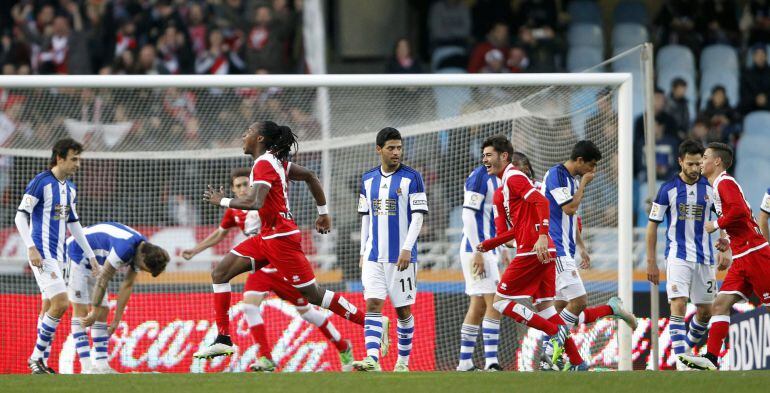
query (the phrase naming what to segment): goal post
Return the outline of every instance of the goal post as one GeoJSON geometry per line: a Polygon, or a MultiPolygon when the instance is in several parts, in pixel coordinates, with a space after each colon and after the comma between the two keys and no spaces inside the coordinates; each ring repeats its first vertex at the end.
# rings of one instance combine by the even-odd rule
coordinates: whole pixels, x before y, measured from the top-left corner
{"type": "MultiPolygon", "coordinates": [[[[357,292],[355,266],[349,265],[350,254],[357,257],[354,202],[361,173],[375,165],[374,136],[381,127],[396,126],[405,138],[405,163],[424,169],[430,202],[442,216],[426,218],[426,231],[420,237],[420,272],[425,276],[417,290],[429,292],[437,304],[448,288],[459,294],[457,250],[460,244],[454,214],[465,177],[480,161],[480,153],[468,155],[475,142],[468,135],[504,134],[533,161],[539,179],[549,167],[567,159],[574,139],[593,138],[603,150],[602,182],[580,208],[599,264],[617,272],[613,278],[603,275],[587,291],[597,290],[603,295],[588,300],[594,305],[615,293],[633,310],[633,109],[632,76],[628,73],[547,74],[297,75],[166,75],[0,76],[0,88],[11,93],[73,89],[80,93],[90,89],[108,92],[114,112],[122,105],[134,114],[125,130],[116,126],[111,137],[105,127],[79,129],[69,123],[46,135],[72,135],[87,141],[83,167],[75,177],[83,207],[79,209],[85,225],[111,220],[113,212],[127,224],[162,233],[165,226],[179,231],[158,237],[160,243],[172,244],[184,230],[200,240],[202,232],[216,227],[221,211],[189,198],[209,182],[226,185],[229,169],[250,164],[236,140],[249,121],[249,109],[266,107],[279,94],[285,104],[258,113],[256,117],[277,116],[290,124],[314,124],[300,133],[299,163],[320,174],[338,230],[331,237],[322,238],[303,228],[306,249],[312,262],[322,271],[335,270],[325,281],[344,291],[357,292]],[[109,194],[100,205],[88,200],[97,192],[119,193],[131,181],[140,200],[109,194]],[[88,182],[99,178],[88,173],[129,178],[105,191],[88,182]],[[165,209],[198,217],[188,221],[156,218],[165,209]],[[173,200],[174,190],[187,197],[183,213],[173,200]],[[237,108],[222,116],[217,97],[237,108]],[[153,125],[154,110],[173,120],[153,125]],[[169,132],[160,136],[146,133],[142,126],[169,132]],[[184,143],[186,137],[194,134],[198,144],[184,143]],[[254,107],[242,108],[246,99],[257,102],[254,107]],[[134,211],[132,203],[150,204],[134,211]],[[577,137],[560,140],[564,132],[577,137]],[[122,94],[131,91],[149,92],[135,95],[122,94]],[[119,137],[120,143],[104,142],[119,137]],[[174,175],[185,171],[183,179],[174,175]]],[[[143,348],[148,351],[160,344],[131,341],[140,329],[155,329],[152,337],[188,335],[211,338],[211,325],[201,323],[210,313],[206,297],[210,287],[198,280],[222,249],[185,263],[177,250],[162,285],[152,288],[152,280],[139,280],[149,288],[138,293],[154,296],[195,292],[178,305],[179,321],[150,325],[134,319],[121,331],[120,350],[113,356],[148,371],[186,352],[165,341],[162,360],[128,356],[125,348],[143,348]]],[[[13,158],[15,166],[7,188],[11,206],[18,203],[27,181],[44,167],[51,148],[40,139],[21,137],[0,145],[0,156],[13,158]]],[[[13,308],[14,293],[34,293],[22,268],[24,257],[8,244],[14,235],[13,216],[2,218],[0,277],[11,284],[0,294],[0,316],[13,308]]],[[[442,320],[454,321],[467,310],[458,306],[451,309],[452,315],[432,315],[433,353],[421,359],[420,367],[446,370],[457,357],[460,328],[442,320]]],[[[585,331],[584,352],[593,353],[588,341],[615,337],[595,353],[597,364],[620,370],[632,370],[632,332],[625,324],[612,322],[618,335],[585,331]]],[[[285,334],[305,332],[296,319],[274,335],[285,338],[277,347],[294,369],[321,370],[325,362],[320,346],[313,344],[297,349],[285,334]]],[[[21,94],[28,98],[18,124],[33,116],[24,132],[34,136],[45,121],[63,122],[66,100],[34,102],[34,94],[21,94]]],[[[291,185],[290,197],[301,227],[311,221],[315,210],[304,184],[291,185]]],[[[246,346],[232,362],[195,363],[184,367],[191,372],[219,369],[242,370],[255,348],[246,346]]],[[[528,337],[519,337],[515,355],[520,369],[532,369],[528,337]]],[[[149,314],[144,303],[134,308],[136,318],[149,314]]],[[[63,337],[57,337],[58,348],[69,348],[63,337]]],[[[344,333],[353,329],[334,319],[344,333]]],[[[14,334],[31,335],[20,327],[14,334]]],[[[278,309],[280,301],[264,305],[278,309]]],[[[230,314],[240,315],[236,305],[230,314]]]]}

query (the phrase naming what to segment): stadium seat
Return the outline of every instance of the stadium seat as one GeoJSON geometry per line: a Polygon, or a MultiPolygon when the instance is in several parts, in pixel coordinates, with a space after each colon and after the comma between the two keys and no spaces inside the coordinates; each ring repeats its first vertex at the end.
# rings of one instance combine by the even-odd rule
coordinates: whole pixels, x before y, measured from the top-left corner
{"type": "Polygon", "coordinates": [[[602,26],[601,8],[593,1],[578,0],[569,3],[567,11],[571,18],[571,23],[587,23],[602,26]]]}
{"type": "Polygon", "coordinates": [[[593,47],[601,49],[604,47],[604,40],[601,27],[597,25],[584,23],[579,23],[575,24],[572,24],[569,29],[567,34],[570,47],[582,46],[587,47],[593,47]]]}
{"type": "MultiPolygon", "coordinates": [[[[767,137],[765,138],[770,138],[770,111],[754,111],[745,116],[743,123],[743,137],[748,137],[757,135],[767,137]]],[[[767,156],[767,149],[770,145],[770,144],[763,145],[765,152],[762,156],[767,156]]],[[[742,138],[740,142],[742,144],[744,143],[744,139],[742,138]]],[[[768,183],[769,187],[770,183],[768,183]]]]}
{"type": "Polygon", "coordinates": [[[636,46],[644,43],[649,40],[649,35],[647,29],[644,25],[633,23],[622,23],[617,25],[613,28],[612,35],[612,44],[615,52],[619,52],[636,46]]]}
{"type": "Polygon", "coordinates": [[[658,71],[657,80],[657,86],[664,90],[667,97],[670,95],[671,86],[671,82],[678,77],[683,79],[687,84],[686,96],[689,101],[689,109],[691,121],[694,121],[697,116],[696,105],[697,98],[695,80],[693,71],[689,71],[680,69],[673,69],[665,68],[661,71],[658,71]]]}
{"type": "Polygon", "coordinates": [[[656,56],[656,72],[659,73],[668,71],[679,70],[689,71],[692,75],[696,71],[694,56],[690,49],[681,45],[668,45],[660,48],[656,56]]]}
{"type": "MultiPolygon", "coordinates": [[[[757,113],[765,118],[764,125],[764,132],[757,133],[750,135],[744,134],[739,142],[735,152],[736,160],[735,177],[742,187],[745,199],[749,202],[755,214],[758,212],[758,207],[770,182],[770,171],[766,170],[758,170],[758,168],[764,169],[770,167],[770,157],[767,153],[767,146],[770,146],[770,132],[767,132],[770,121],[770,112],[761,111],[764,113],[757,113]]],[[[757,112],[753,112],[750,116],[757,112]]],[[[747,122],[749,118],[747,115],[747,122]]]]}
{"type": "Polygon", "coordinates": [[[725,88],[727,97],[731,106],[735,107],[739,101],[739,82],[737,73],[733,71],[716,69],[715,69],[702,72],[700,83],[700,108],[703,109],[706,107],[711,91],[714,86],[721,85],[725,88]]]}
{"type": "MultiPolygon", "coordinates": [[[[576,46],[570,48],[567,54],[567,68],[569,72],[581,72],[602,62],[603,60],[602,50],[599,48],[588,46],[576,46]]],[[[593,72],[604,72],[604,66],[590,71],[593,72]]]]}
{"type": "Polygon", "coordinates": [[[647,25],[648,17],[647,8],[640,1],[622,1],[618,3],[613,12],[613,20],[615,24],[624,23],[634,23],[643,25],[647,25]]]}
{"type": "MultiPolygon", "coordinates": [[[[467,61],[467,53],[464,47],[457,46],[443,46],[435,49],[432,54],[431,59],[431,67],[435,72],[442,68],[446,68],[446,66],[442,67],[442,63],[452,58],[459,57],[466,57],[466,63],[467,61]]],[[[465,65],[459,65],[459,64],[454,66],[461,67],[465,65]]]]}
{"type": "MultiPolygon", "coordinates": [[[[628,72],[632,74],[633,80],[633,113],[635,117],[643,113],[644,109],[644,100],[642,74],[642,67],[640,59],[638,56],[631,55],[620,58],[610,64],[613,72],[628,72]]],[[[623,51],[617,48],[613,55],[614,56],[623,51]]]]}
{"type": "Polygon", "coordinates": [[[735,48],[728,45],[710,45],[703,49],[700,56],[700,68],[701,72],[706,72],[713,69],[722,70],[729,70],[739,72],[740,68],[737,54],[735,48]]]}
{"type": "MultiPolygon", "coordinates": [[[[442,116],[442,118],[452,117],[460,115],[464,105],[471,100],[471,93],[469,87],[434,87],[433,89],[436,102],[436,108],[437,116],[442,116]]],[[[457,68],[445,68],[437,71],[437,73],[466,73],[465,69],[457,68]]]]}

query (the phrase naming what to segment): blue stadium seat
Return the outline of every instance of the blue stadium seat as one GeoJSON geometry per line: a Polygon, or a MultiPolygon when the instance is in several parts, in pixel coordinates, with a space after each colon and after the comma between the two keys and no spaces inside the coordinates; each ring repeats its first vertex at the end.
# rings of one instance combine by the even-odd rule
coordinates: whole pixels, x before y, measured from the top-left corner
{"type": "Polygon", "coordinates": [[[581,46],[586,46],[598,48],[604,48],[604,41],[601,27],[597,25],[584,23],[578,23],[576,24],[572,24],[569,29],[567,34],[570,47],[581,46]]]}
{"type": "Polygon", "coordinates": [[[571,23],[587,23],[602,26],[601,8],[593,1],[578,0],[569,3],[567,11],[571,18],[571,23]]]}
{"type": "Polygon", "coordinates": [[[715,69],[711,69],[703,72],[701,76],[700,87],[700,97],[701,99],[700,108],[704,109],[711,94],[711,91],[714,86],[721,85],[725,88],[727,97],[731,106],[735,107],[739,101],[739,79],[736,71],[715,69]]]}
{"type": "Polygon", "coordinates": [[[620,51],[628,49],[644,43],[649,40],[649,35],[647,29],[644,25],[633,23],[622,23],[620,24],[616,24],[612,32],[612,44],[615,51],[620,51]]]}
{"type": "Polygon", "coordinates": [[[466,49],[462,47],[458,46],[443,46],[435,49],[432,54],[431,59],[431,67],[434,72],[440,68],[441,63],[445,60],[455,56],[466,56],[467,54],[466,49]]]}
{"type": "MultiPolygon", "coordinates": [[[[599,48],[587,46],[576,46],[570,48],[567,54],[567,68],[569,72],[581,72],[602,62],[603,60],[602,50],[599,48]]],[[[604,72],[604,66],[590,71],[593,72],[604,72]]]]}
{"type": "MultiPolygon", "coordinates": [[[[766,170],[757,170],[770,167],[770,157],[767,152],[767,146],[770,146],[770,132],[767,132],[770,123],[766,119],[764,125],[765,125],[764,132],[751,135],[744,134],[738,144],[736,151],[736,161],[735,176],[737,180],[741,185],[745,197],[751,206],[756,215],[758,212],[758,207],[766,190],[770,184],[770,171],[766,170]]],[[[762,117],[770,117],[770,112],[763,112],[762,117]]],[[[748,116],[755,114],[755,111],[748,116]]]]}
{"type": "MultiPolygon", "coordinates": [[[[612,71],[617,72],[628,72],[632,74],[633,82],[633,110],[634,118],[644,112],[644,99],[642,75],[642,67],[640,57],[631,55],[620,58],[611,63],[612,71]]],[[[622,52],[622,49],[616,49],[612,56],[615,56],[622,52]]]]}
{"type": "Polygon", "coordinates": [[[703,49],[700,56],[700,68],[701,72],[706,72],[713,69],[724,70],[739,71],[740,67],[737,54],[736,49],[728,45],[710,45],[703,49]]]}
{"type": "Polygon", "coordinates": [[[686,96],[689,101],[689,109],[691,121],[694,121],[697,115],[696,106],[697,95],[694,75],[694,71],[688,71],[683,69],[669,68],[665,68],[657,72],[657,86],[664,90],[667,97],[669,96],[671,88],[671,82],[678,77],[683,79],[687,84],[686,96]]]}
{"type": "MultiPolygon", "coordinates": [[[[754,111],[745,116],[743,123],[743,137],[740,141],[740,145],[744,143],[744,138],[752,136],[762,136],[766,138],[770,138],[770,111],[754,111]]],[[[770,156],[767,152],[767,148],[770,147],[770,144],[760,145],[766,152],[761,156],[770,156]]],[[[770,186],[769,182],[767,186],[770,186]]]]}
{"type": "Polygon", "coordinates": [[[691,74],[694,74],[696,70],[694,56],[692,52],[688,47],[680,45],[668,45],[661,48],[658,52],[656,58],[656,73],[675,71],[673,70],[687,71],[691,74]]]}
{"type": "Polygon", "coordinates": [[[620,1],[615,8],[613,12],[613,19],[614,23],[636,23],[646,25],[648,20],[647,8],[640,1],[620,1]]]}
{"type": "MultiPolygon", "coordinates": [[[[441,118],[447,118],[457,116],[461,114],[463,106],[471,100],[471,90],[467,87],[434,87],[433,89],[436,102],[436,109],[437,115],[441,118]]],[[[437,71],[437,73],[466,73],[466,70],[459,68],[446,68],[437,71]]]]}

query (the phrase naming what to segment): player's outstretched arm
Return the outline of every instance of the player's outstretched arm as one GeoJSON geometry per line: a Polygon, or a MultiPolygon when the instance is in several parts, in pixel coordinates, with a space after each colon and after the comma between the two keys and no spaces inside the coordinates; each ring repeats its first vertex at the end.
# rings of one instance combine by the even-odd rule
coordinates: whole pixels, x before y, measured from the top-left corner
{"type": "Polygon", "coordinates": [[[125,308],[130,297],[137,273],[134,269],[129,269],[123,281],[119,290],[115,312],[113,319],[108,328],[108,334],[112,334],[118,327],[123,315],[125,308]]]}
{"type": "Polygon", "coordinates": [[[309,189],[316,203],[319,215],[316,221],[316,231],[323,234],[329,233],[331,229],[331,218],[329,214],[325,194],[321,182],[313,171],[301,166],[292,163],[289,172],[288,176],[290,180],[305,182],[309,189]]]}
{"type": "Polygon", "coordinates": [[[659,269],[657,265],[657,256],[656,252],[657,236],[657,230],[659,223],[654,221],[649,221],[648,224],[646,234],[647,258],[647,275],[648,281],[654,284],[659,284],[659,269]]]}
{"type": "Polygon", "coordinates": [[[183,258],[188,260],[203,251],[221,242],[230,230],[220,227],[211,232],[205,239],[196,245],[191,249],[184,250],[182,253],[183,258]]]}
{"type": "Polygon", "coordinates": [[[263,183],[255,183],[249,191],[247,196],[242,198],[224,198],[224,191],[222,187],[215,189],[210,185],[203,194],[202,200],[211,204],[226,207],[244,210],[257,210],[263,206],[266,197],[270,189],[270,186],[263,183]]]}
{"type": "Polygon", "coordinates": [[[109,263],[105,263],[97,277],[92,296],[92,308],[88,315],[81,319],[81,324],[85,327],[91,326],[96,320],[95,308],[100,306],[105,295],[109,282],[115,274],[117,270],[109,263]]]}

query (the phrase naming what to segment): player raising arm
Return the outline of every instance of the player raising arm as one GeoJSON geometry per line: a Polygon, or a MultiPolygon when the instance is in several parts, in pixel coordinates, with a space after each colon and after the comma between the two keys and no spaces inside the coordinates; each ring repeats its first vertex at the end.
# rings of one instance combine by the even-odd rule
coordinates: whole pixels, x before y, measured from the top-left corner
{"type": "Polygon", "coordinates": [[[85,237],[76,211],[77,197],[77,190],[74,184],[69,178],[76,173],[80,166],[80,155],[83,149],[81,144],[70,138],[66,138],[57,141],[53,146],[49,169],[36,175],[27,186],[15,219],[15,223],[21,238],[28,250],[28,260],[42,295],[42,308],[37,327],[37,340],[31,356],[28,360],[28,366],[33,374],[51,374],[56,373],[46,362],[53,337],[62,316],[69,306],[62,271],[62,265],[65,259],[65,238],[67,228],[83,249],[85,257],[95,263],[94,254],[85,237]]]}
{"type": "Polygon", "coordinates": [[[768,220],[770,220],[770,187],[765,194],[762,202],[760,207],[759,220],[759,225],[762,233],[766,240],[770,241],[770,231],[768,227],[768,220]]]}
{"type": "Polygon", "coordinates": [[[165,250],[148,242],[146,238],[135,230],[123,224],[115,222],[104,222],[84,228],[86,239],[96,255],[96,265],[84,257],[83,249],[72,237],[67,240],[67,254],[69,262],[68,285],[69,300],[73,305],[72,331],[76,349],[80,360],[82,373],[102,374],[115,372],[108,364],[108,349],[109,337],[118,327],[131,294],[138,271],[145,271],[156,277],[163,272],[169,260],[169,255],[165,250]],[[116,308],[112,323],[108,326],[106,321],[110,310],[106,293],[109,282],[118,270],[125,271],[125,276],[119,289],[116,308]],[[90,348],[85,330],[87,326],[91,326],[91,337],[93,341],[93,352],[89,353],[90,348]]]}
{"type": "Polygon", "coordinates": [[[724,230],[729,238],[733,262],[729,269],[713,305],[711,323],[707,341],[707,352],[703,357],[684,354],[678,356],[679,360],[690,368],[705,370],[718,370],[718,358],[729,329],[731,308],[737,302],[747,301],[753,291],[765,307],[770,307],[770,249],[767,242],[761,234],[758,226],[752,217],[750,206],[746,201],[742,190],[734,178],[725,171],[733,164],[733,151],[728,145],[721,143],[710,143],[705,151],[701,166],[702,173],[714,187],[714,203],[719,219],[704,223],[705,230],[710,233],[720,229],[724,230]]]}
{"type": "Polygon", "coordinates": [[[252,123],[243,135],[243,152],[255,158],[250,181],[251,188],[247,196],[242,198],[224,198],[222,192],[215,190],[210,186],[203,196],[204,201],[224,207],[245,210],[258,210],[261,223],[260,233],[245,240],[231,250],[212,271],[215,316],[219,334],[213,344],[194,353],[195,358],[208,358],[233,354],[233,345],[229,333],[229,311],[231,295],[230,280],[240,274],[260,269],[269,263],[312,304],[319,305],[353,322],[363,326],[364,314],[339,294],[320,288],[316,283],[314,274],[310,264],[301,248],[301,235],[289,208],[288,195],[288,180],[303,181],[307,184],[316,202],[319,215],[316,221],[316,230],[321,234],[329,233],[331,222],[323,189],[320,182],[313,172],[288,162],[291,149],[297,145],[296,136],[289,127],[278,125],[270,121],[252,123]]]}

